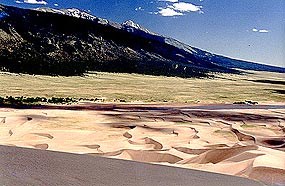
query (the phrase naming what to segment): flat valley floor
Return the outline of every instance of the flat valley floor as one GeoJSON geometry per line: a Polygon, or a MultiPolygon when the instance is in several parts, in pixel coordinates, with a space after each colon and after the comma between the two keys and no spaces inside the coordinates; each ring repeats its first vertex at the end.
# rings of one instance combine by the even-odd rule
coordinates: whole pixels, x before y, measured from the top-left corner
{"type": "Polygon", "coordinates": [[[201,79],[193,78],[186,79],[174,77],[154,76],[134,74],[121,74],[96,72],[88,74],[84,76],[63,77],[61,76],[57,77],[34,75],[3,73],[0,72],[0,96],[5,96],[48,97],[46,98],[55,97],[90,98],[102,100],[105,102],[120,102],[159,103],[232,103],[238,101],[251,100],[261,102],[285,102],[285,74],[280,73],[258,72],[249,71],[242,75],[234,74],[213,74],[213,78],[205,78],[201,79]]]}

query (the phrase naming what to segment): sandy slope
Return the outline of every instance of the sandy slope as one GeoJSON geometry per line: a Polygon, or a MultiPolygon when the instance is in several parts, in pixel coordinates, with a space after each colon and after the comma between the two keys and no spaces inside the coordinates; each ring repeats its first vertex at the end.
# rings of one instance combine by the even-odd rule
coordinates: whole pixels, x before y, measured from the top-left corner
{"type": "Polygon", "coordinates": [[[44,185],[82,185],[111,186],[115,185],[122,186],[131,186],[135,185],[140,186],[183,186],[187,185],[196,186],[203,186],[207,185],[216,186],[239,186],[243,185],[250,186],[261,186],[262,184],[247,179],[204,172],[200,171],[148,164],[135,162],[83,155],[63,153],[21,148],[15,147],[0,146],[0,184],[13,186],[18,185],[44,185]]]}
{"type": "Polygon", "coordinates": [[[90,105],[67,107],[47,107],[39,109],[16,109],[4,108],[0,109],[0,145],[15,146],[92,155],[161,164],[240,176],[258,180],[268,184],[285,185],[285,106],[281,104],[273,105],[246,106],[232,105],[198,105],[194,106],[180,105],[90,105]]]}

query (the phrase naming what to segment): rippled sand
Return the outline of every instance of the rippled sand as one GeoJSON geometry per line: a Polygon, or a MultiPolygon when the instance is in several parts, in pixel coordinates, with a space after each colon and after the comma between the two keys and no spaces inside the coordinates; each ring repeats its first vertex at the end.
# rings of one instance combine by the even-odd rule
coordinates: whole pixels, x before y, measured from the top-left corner
{"type": "Polygon", "coordinates": [[[25,147],[46,150],[58,151],[109,157],[114,158],[161,164],[245,177],[261,181],[268,184],[285,185],[285,104],[271,104],[254,106],[246,105],[138,105],[127,105],[95,104],[93,105],[61,106],[54,107],[50,106],[29,109],[0,108],[0,145],[25,147]]]}

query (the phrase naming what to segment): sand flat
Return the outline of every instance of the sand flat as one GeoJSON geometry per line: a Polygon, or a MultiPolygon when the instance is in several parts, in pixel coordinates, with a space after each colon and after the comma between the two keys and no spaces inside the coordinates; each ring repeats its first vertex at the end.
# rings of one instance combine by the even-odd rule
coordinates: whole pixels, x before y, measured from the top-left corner
{"type": "Polygon", "coordinates": [[[285,169],[285,104],[279,103],[262,105],[190,105],[178,104],[174,105],[168,104],[160,105],[142,104],[138,105],[132,104],[88,104],[68,106],[44,106],[25,109],[0,108],[0,118],[4,118],[0,124],[0,144],[7,146],[16,146],[43,150],[64,152],[116,159],[120,159],[172,166],[182,168],[193,169],[248,178],[260,181],[267,184],[285,185],[284,173],[285,169]],[[270,174],[270,178],[258,175],[265,175],[270,174]]]}

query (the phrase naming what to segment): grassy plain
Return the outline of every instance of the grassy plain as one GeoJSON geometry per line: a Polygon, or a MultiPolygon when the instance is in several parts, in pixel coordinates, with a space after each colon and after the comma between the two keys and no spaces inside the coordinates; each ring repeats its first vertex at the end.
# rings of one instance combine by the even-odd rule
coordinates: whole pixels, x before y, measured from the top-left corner
{"type": "Polygon", "coordinates": [[[46,97],[48,98],[53,97],[92,98],[103,98],[107,102],[115,102],[122,100],[129,102],[137,101],[150,102],[203,103],[231,103],[237,101],[252,100],[260,102],[272,101],[277,102],[285,102],[285,95],[281,92],[285,90],[285,74],[264,72],[252,72],[249,74],[240,75],[220,74],[215,74],[215,78],[209,79],[186,79],[174,77],[153,76],[133,74],[123,74],[94,72],[81,77],[76,76],[72,77],[57,77],[34,75],[16,74],[0,72],[0,96],[7,96],[46,97]]]}

